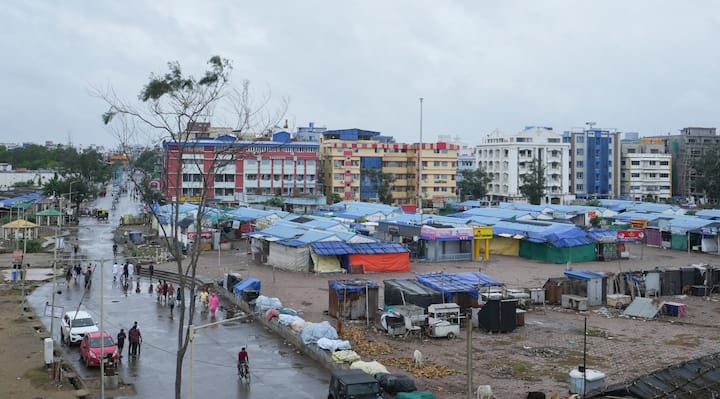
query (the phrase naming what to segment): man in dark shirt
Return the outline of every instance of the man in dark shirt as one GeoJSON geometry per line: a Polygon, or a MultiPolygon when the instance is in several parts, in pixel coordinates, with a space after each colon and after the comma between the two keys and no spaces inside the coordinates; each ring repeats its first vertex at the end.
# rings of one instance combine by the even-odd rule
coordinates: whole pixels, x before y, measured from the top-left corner
{"type": "Polygon", "coordinates": [[[117,345],[120,359],[121,357],[122,359],[122,354],[124,346],[125,340],[127,337],[126,332],[125,334],[124,329],[121,328],[120,332],[117,335],[117,345]]]}

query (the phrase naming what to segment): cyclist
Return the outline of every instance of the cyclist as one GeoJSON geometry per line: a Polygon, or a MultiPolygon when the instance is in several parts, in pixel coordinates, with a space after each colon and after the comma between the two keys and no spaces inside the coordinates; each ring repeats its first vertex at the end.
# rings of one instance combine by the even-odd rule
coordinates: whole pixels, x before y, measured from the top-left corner
{"type": "Polygon", "coordinates": [[[238,354],[238,372],[241,377],[246,377],[249,372],[249,355],[244,346],[241,350],[238,354]]]}

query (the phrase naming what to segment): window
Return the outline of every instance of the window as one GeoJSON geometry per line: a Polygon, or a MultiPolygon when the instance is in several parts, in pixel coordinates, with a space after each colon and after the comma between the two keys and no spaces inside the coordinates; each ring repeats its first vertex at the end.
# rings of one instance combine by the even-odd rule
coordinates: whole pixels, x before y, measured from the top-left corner
{"type": "Polygon", "coordinates": [[[584,143],[584,137],[585,136],[580,135],[576,136],[576,143],[584,143]]]}
{"type": "Polygon", "coordinates": [[[660,161],[660,165],[663,166],[668,166],[669,164],[669,162],[667,161],[660,161]]]}
{"type": "Polygon", "coordinates": [[[631,177],[635,178],[639,178],[640,177],[640,173],[633,173],[632,172],[631,177]]]}
{"type": "Polygon", "coordinates": [[[257,174],[246,174],[245,177],[245,179],[249,181],[253,181],[257,180],[257,174]]]}
{"type": "Polygon", "coordinates": [[[660,173],[660,177],[663,178],[668,178],[669,176],[669,174],[667,173],[660,173]]]}
{"type": "Polygon", "coordinates": [[[583,172],[577,172],[576,174],[576,178],[579,179],[583,179],[583,172]]]}
{"type": "Polygon", "coordinates": [[[576,161],[576,167],[583,167],[583,161],[576,161]]]}
{"type": "Polygon", "coordinates": [[[579,191],[583,191],[584,187],[583,189],[583,184],[577,184],[576,186],[576,190],[579,191]]]}
{"type": "Polygon", "coordinates": [[[577,150],[576,148],[576,155],[581,156],[583,155],[583,150],[582,148],[578,148],[577,150]]]}
{"type": "Polygon", "coordinates": [[[314,160],[310,160],[306,161],[306,167],[309,169],[315,168],[316,166],[316,161],[314,160]]]}
{"type": "Polygon", "coordinates": [[[633,166],[638,166],[640,165],[640,161],[632,161],[631,164],[633,166]]]}

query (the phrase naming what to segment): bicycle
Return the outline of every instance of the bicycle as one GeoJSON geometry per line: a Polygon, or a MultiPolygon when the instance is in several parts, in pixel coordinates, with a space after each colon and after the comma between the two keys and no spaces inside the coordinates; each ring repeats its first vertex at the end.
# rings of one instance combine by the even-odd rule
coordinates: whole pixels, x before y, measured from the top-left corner
{"type": "Polygon", "coordinates": [[[250,383],[250,379],[249,362],[239,362],[237,366],[238,370],[238,375],[241,381],[246,380],[244,381],[248,384],[250,383]]]}

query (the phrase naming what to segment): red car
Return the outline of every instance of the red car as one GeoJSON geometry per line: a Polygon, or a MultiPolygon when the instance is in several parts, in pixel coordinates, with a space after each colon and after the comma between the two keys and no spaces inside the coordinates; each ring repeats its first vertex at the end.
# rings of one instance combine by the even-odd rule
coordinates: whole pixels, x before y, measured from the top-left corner
{"type": "Polygon", "coordinates": [[[106,358],[109,357],[104,364],[113,364],[119,359],[119,353],[116,344],[109,333],[105,331],[101,333],[101,331],[86,333],[81,342],[80,347],[81,360],[84,361],[87,367],[94,366],[100,366],[101,350],[101,345],[106,358]]]}

